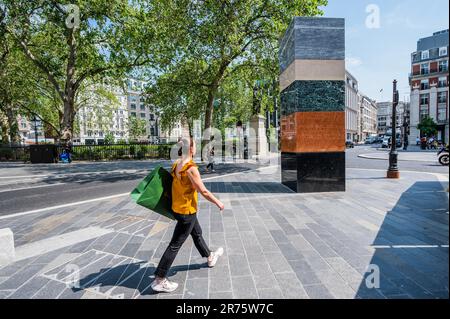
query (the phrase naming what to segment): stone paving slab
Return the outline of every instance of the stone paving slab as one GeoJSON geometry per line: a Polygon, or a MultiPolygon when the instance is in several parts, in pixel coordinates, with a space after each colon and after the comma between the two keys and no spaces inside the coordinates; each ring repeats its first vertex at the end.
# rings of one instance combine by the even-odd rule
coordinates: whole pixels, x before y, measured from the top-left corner
{"type": "Polygon", "coordinates": [[[352,169],[347,170],[347,193],[295,194],[280,184],[280,171],[267,169],[249,171],[218,177],[206,182],[207,187],[216,191],[227,207],[222,215],[211,205],[201,198],[199,218],[205,238],[212,250],[222,245],[226,251],[215,268],[209,269],[189,238],[180,251],[169,274],[181,286],[172,294],[156,294],[150,288],[155,268],[172,235],[174,222],[134,204],[127,196],[102,202],[95,202],[48,212],[2,219],[0,223],[12,229],[17,246],[46,243],[49,239],[94,227],[105,230],[105,234],[68,246],[58,245],[44,249],[42,254],[15,262],[0,269],[0,298],[86,299],[95,298],[185,298],[206,298],[217,299],[240,298],[261,299],[274,298],[296,299],[317,298],[394,298],[448,298],[448,193],[443,189],[448,187],[448,182],[431,174],[404,172],[398,181],[384,179],[384,171],[352,169]],[[380,288],[371,289],[366,284],[368,265],[376,265],[380,271],[380,288]],[[75,282],[80,285],[76,287],[67,286],[75,282]]]}

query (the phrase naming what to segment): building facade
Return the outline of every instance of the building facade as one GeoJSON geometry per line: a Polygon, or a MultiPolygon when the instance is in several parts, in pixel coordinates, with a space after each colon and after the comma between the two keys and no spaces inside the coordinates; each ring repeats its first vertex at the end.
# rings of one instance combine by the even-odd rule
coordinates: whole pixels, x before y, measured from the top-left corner
{"type": "Polygon", "coordinates": [[[45,139],[44,127],[42,121],[38,118],[31,120],[24,116],[19,115],[17,118],[18,129],[18,133],[20,137],[20,144],[35,144],[36,140],[36,132],[37,136],[38,143],[47,142],[52,142],[54,139],[45,139]]]}
{"type": "MultiPolygon", "coordinates": [[[[393,107],[392,102],[376,102],[377,114],[377,133],[379,136],[383,136],[392,132],[392,109],[393,107]]],[[[409,111],[410,107],[408,102],[399,102],[396,110],[397,112],[396,118],[397,124],[397,131],[404,127],[405,123],[409,123],[409,111]]],[[[414,142],[415,144],[415,137],[414,142]]]]}
{"type": "Polygon", "coordinates": [[[376,102],[365,95],[360,93],[360,118],[359,116],[360,122],[360,128],[359,133],[360,141],[364,141],[369,137],[374,136],[378,134],[378,129],[377,106],[376,102]]]}
{"type": "Polygon", "coordinates": [[[146,122],[146,133],[138,138],[142,141],[156,142],[160,142],[159,139],[160,134],[159,129],[159,120],[156,114],[150,108],[146,103],[146,98],[143,93],[145,88],[146,82],[137,79],[129,78],[127,81],[127,101],[126,101],[128,112],[130,117],[137,118],[146,122]]]}
{"type": "MultiPolygon", "coordinates": [[[[116,97],[118,104],[111,114],[105,114],[104,116],[109,122],[105,125],[103,122],[101,114],[102,108],[97,105],[94,111],[94,107],[86,106],[80,109],[77,115],[79,129],[79,133],[74,138],[74,143],[87,144],[103,144],[106,134],[112,134],[115,143],[121,140],[130,141],[130,137],[129,128],[132,118],[139,119],[145,123],[145,132],[136,139],[142,142],[163,143],[176,142],[183,132],[183,127],[180,123],[176,123],[171,131],[162,131],[159,124],[159,118],[154,110],[147,104],[144,90],[146,83],[137,79],[129,78],[126,82],[126,90],[117,87],[111,89],[116,97]]],[[[107,110],[107,105],[104,109],[107,110]]]]}
{"type": "Polygon", "coordinates": [[[438,124],[438,129],[437,140],[448,143],[449,139],[449,90],[448,86],[449,80],[448,60],[449,56],[448,52],[449,48],[449,29],[432,34],[432,36],[420,39],[417,43],[417,51],[411,54],[412,61],[411,66],[412,72],[410,76],[411,97],[410,116],[410,144],[415,142],[416,138],[422,135],[420,131],[417,127],[423,118],[430,117],[438,124]]]}
{"type": "Polygon", "coordinates": [[[346,135],[346,139],[356,142],[359,142],[361,139],[359,135],[360,127],[360,109],[358,91],[358,82],[355,77],[346,70],[345,81],[345,109],[346,135]]]}
{"type": "MultiPolygon", "coordinates": [[[[74,134],[73,142],[77,144],[103,144],[107,135],[111,134],[115,142],[128,139],[128,130],[127,126],[128,122],[128,111],[126,105],[127,98],[122,89],[118,87],[108,88],[115,96],[118,105],[110,105],[110,101],[97,101],[86,98],[90,102],[87,103],[79,109],[76,115],[76,125],[78,128],[78,133],[74,134]]],[[[85,93],[90,95],[90,92],[85,93]]]]}

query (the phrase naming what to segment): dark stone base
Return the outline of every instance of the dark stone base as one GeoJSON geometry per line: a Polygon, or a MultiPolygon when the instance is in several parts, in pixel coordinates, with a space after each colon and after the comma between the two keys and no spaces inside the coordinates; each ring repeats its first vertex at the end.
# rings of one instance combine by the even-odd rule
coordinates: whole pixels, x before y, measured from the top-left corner
{"type": "Polygon", "coordinates": [[[346,182],[345,173],[345,152],[339,152],[335,153],[281,153],[282,183],[297,193],[341,192],[345,191],[346,182]]]}

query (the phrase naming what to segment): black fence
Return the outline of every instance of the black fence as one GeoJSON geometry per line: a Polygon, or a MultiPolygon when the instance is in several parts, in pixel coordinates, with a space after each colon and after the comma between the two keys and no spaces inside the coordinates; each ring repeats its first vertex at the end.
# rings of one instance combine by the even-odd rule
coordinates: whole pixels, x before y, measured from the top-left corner
{"type": "Polygon", "coordinates": [[[0,145],[0,161],[21,161],[25,162],[30,160],[30,151],[28,146],[18,146],[0,145]]]}
{"type": "MultiPolygon", "coordinates": [[[[88,161],[115,160],[152,159],[170,159],[170,150],[173,144],[141,144],[123,144],[101,145],[73,145],[71,154],[73,161],[88,161]]],[[[0,161],[21,161],[26,162],[30,161],[30,146],[0,146],[0,161]]],[[[57,146],[58,154],[61,154],[64,150],[64,146],[57,146]]]]}
{"type": "MultiPolygon", "coordinates": [[[[170,159],[170,150],[172,145],[168,144],[161,144],[157,145],[153,144],[115,144],[111,145],[74,145],[72,148],[72,160],[85,160],[89,161],[102,160],[139,159],[170,159]]],[[[64,147],[59,147],[59,153],[62,153],[64,147]]]]}

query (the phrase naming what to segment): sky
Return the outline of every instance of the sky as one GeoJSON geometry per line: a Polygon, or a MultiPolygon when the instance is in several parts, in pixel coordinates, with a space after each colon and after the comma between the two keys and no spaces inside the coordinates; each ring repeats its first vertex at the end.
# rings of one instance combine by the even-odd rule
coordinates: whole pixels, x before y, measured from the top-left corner
{"type": "Polygon", "coordinates": [[[449,7],[448,0],[328,0],[328,6],[322,8],[325,17],[338,17],[346,19],[346,69],[355,76],[359,83],[359,90],[371,98],[378,101],[392,101],[392,81],[397,78],[400,100],[409,99],[409,90],[408,75],[411,71],[411,54],[417,50],[417,39],[430,36],[435,32],[449,28],[449,7]]]}

